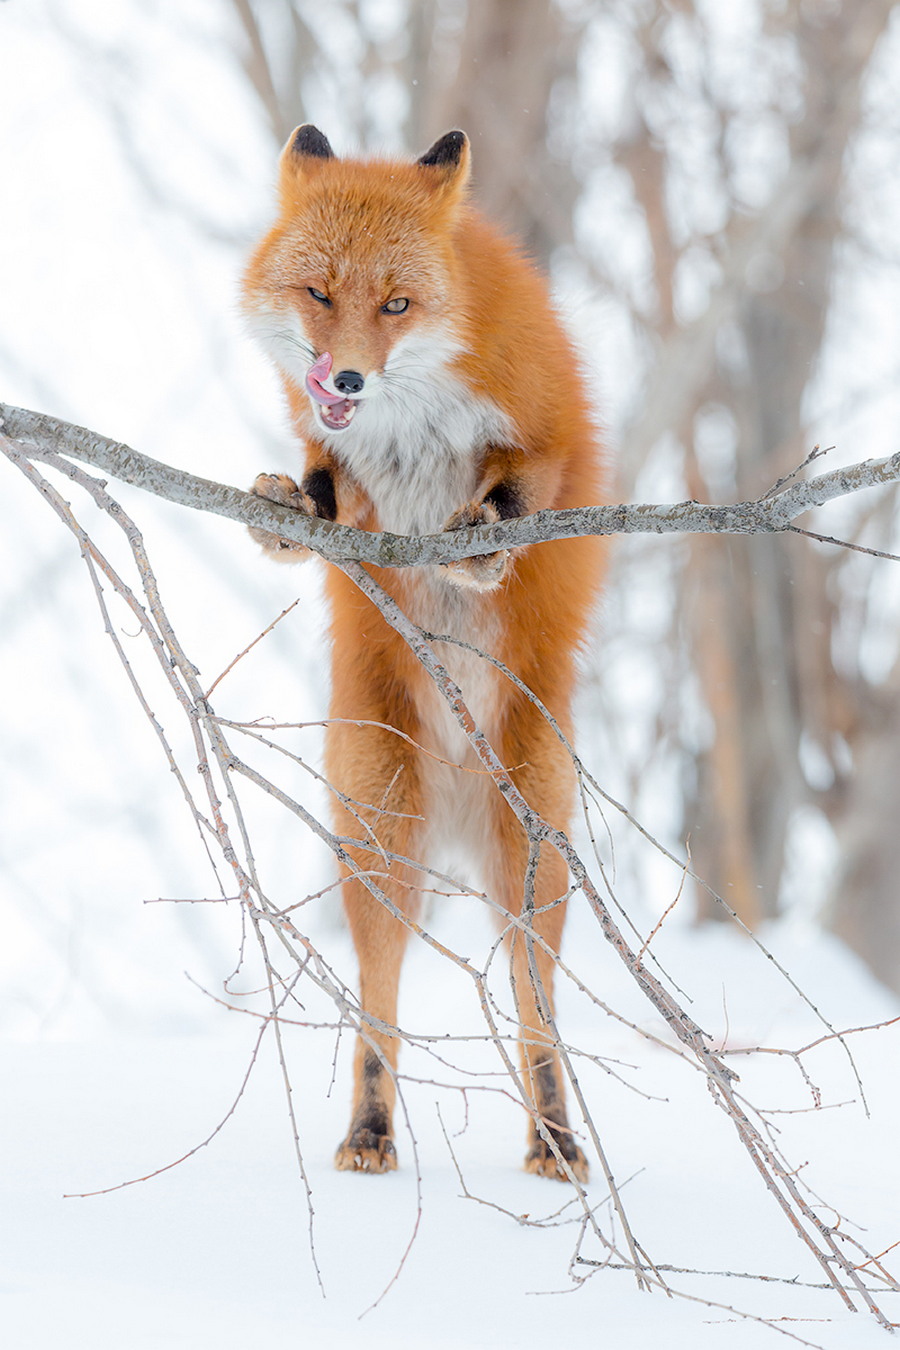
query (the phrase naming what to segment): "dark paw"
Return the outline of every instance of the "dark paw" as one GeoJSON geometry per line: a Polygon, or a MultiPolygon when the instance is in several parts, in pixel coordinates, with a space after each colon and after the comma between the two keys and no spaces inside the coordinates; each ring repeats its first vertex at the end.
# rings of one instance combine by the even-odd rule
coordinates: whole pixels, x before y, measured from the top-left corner
{"type": "MultiPolygon", "coordinates": [[[[526,1172],[566,1182],[569,1178],[548,1144],[539,1137],[532,1145],[526,1157],[524,1165],[526,1172]]],[[[583,1152],[568,1134],[557,1134],[554,1130],[554,1139],[562,1155],[568,1164],[577,1181],[585,1184],[589,1178],[589,1165],[583,1152]]]]}
{"type": "Polygon", "coordinates": [[[338,1148],[335,1158],[335,1164],[338,1170],[374,1173],[381,1173],[397,1169],[397,1158],[393,1140],[389,1135],[376,1133],[369,1129],[361,1128],[352,1132],[338,1148]]]}
{"type": "MultiPolygon", "coordinates": [[[[460,560],[443,565],[449,577],[457,585],[481,591],[491,590],[499,585],[505,573],[510,553],[504,549],[493,553],[460,560]]],[[[478,504],[471,502],[457,511],[444,523],[444,532],[482,524],[497,523],[501,518],[495,507],[489,502],[478,504]]]]}

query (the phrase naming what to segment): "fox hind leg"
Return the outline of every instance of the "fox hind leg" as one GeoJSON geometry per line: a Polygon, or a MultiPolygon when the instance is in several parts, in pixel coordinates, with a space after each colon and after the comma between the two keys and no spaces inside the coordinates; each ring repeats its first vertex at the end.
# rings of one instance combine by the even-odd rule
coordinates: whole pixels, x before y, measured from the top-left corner
{"type": "MultiPolygon", "coordinates": [[[[578,1181],[587,1181],[589,1165],[569,1126],[563,1072],[552,1027],[554,1010],[553,991],[555,964],[553,954],[559,951],[565,914],[565,894],[568,877],[564,860],[544,844],[535,882],[533,932],[539,940],[529,942],[525,932],[519,928],[511,938],[511,958],[514,990],[521,1031],[521,1058],[524,1084],[538,1117],[578,1181]]],[[[550,1145],[533,1118],[529,1124],[525,1170],[536,1174],[563,1180],[569,1178],[550,1145]]]]}
{"type": "MultiPolygon", "coordinates": [[[[533,943],[530,957],[525,936],[520,930],[512,939],[513,978],[522,1040],[521,1056],[524,1082],[537,1114],[556,1147],[578,1181],[587,1181],[589,1172],[588,1163],[569,1126],[562,1067],[547,1013],[552,1017],[553,959],[545,954],[538,943],[533,943]]],[[[525,1170],[539,1175],[565,1180],[569,1177],[533,1118],[529,1125],[525,1170]]],[[[535,920],[534,931],[549,941],[548,926],[535,920]]],[[[558,909],[563,910],[565,902],[561,901],[558,909]]],[[[562,920],[560,916],[559,929],[561,934],[562,920]]]]}
{"type": "MultiPolygon", "coordinates": [[[[555,956],[559,952],[565,916],[568,872],[564,858],[546,842],[542,843],[528,898],[534,906],[531,921],[532,941],[521,927],[512,931],[509,939],[512,980],[519,1024],[523,1083],[536,1115],[578,1181],[587,1181],[590,1166],[569,1125],[563,1071],[553,1029],[555,956]]],[[[542,721],[529,737],[521,727],[515,743],[505,745],[506,763],[525,763],[513,776],[525,799],[551,824],[564,825],[570,816],[571,766],[566,753],[542,721]]],[[[525,912],[528,847],[523,829],[499,794],[494,797],[495,846],[490,867],[492,893],[510,914],[520,916],[525,912]]],[[[533,1117],[529,1125],[525,1170],[535,1174],[567,1181],[568,1175],[533,1117]]]]}
{"type": "MultiPolygon", "coordinates": [[[[397,993],[407,930],[358,880],[348,879],[344,884],[344,902],[358,956],[360,976],[360,1005],[364,1015],[354,1051],[354,1076],[351,1118],[346,1136],[337,1149],[335,1163],[339,1170],[377,1173],[393,1170],[398,1166],[394,1142],[393,1115],[396,1096],[395,1076],[398,1062],[399,1040],[386,1029],[397,1026],[397,993]]],[[[409,899],[398,895],[390,883],[379,878],[378,885],[396,902],[403,898],[408,909],[409,899]]]]}
{"type": "MultiPolygon", "coordinates": [[[[338,1170],[379,1173],[397,1168],[393,1126],[399,1041],[396,1035],[398,986],[408,929],[357,877],[348,873],[343,884],[343,901],[359,964],[361,1027],[355,1047],[353,1097],[350,1125],[334,1159],[338,1170]]],[[[417,810],[419,773],[415,751],[404,741],[379,727],[335,725],[329,728],[328,775],[332,783],[358,804],[356,811],[369,825],[371,836],[347,808],[338,808],[337,830],[370,846],[347,848],[360,870],[365,871],[390,902],[405,915],[416,913],[419,882],[415,869],[384,857],[385,853],[414,859],[420,849],[423,822],[417,810]]],[[[390,724],[392,718],[382,709],[369,711],[369,719],[390,724]]]]}

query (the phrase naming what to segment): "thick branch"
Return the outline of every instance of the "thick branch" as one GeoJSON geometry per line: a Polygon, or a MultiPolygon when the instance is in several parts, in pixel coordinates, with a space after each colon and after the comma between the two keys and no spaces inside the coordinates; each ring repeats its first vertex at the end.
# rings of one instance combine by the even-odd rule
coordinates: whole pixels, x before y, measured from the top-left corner
{"type": "Polygon", "coordinates": [[[88,463],[113,477],[178,504],[217,514],[303,543],[330,562],[360,561],[388,568],[441,563],[560,538],[623,533],[713,533],[746,534],[782,532],[801,514],[828,501],[870,487],[900,481],[900,452],[879,460],[869,460],[798,482],[765,499],[721,506],[698,503],[606,505],[556,511],[546,510],[524,517],[443,534],[418,537],[369,532],[302,515],[235,488],[198,477],[162,463],[86,429],[31,411],[0,403],[0,428],[34,460],[60,454],[88,463]]]}

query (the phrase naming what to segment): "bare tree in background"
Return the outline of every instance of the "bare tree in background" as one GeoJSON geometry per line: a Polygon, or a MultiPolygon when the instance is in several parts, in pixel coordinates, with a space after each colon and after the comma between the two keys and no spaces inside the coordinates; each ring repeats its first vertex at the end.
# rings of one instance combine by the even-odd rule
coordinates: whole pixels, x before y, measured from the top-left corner
{"type": "MultiPolygon", "coordinates": [[[[858,131],[867,72],[895,5],[885,0],[865,7],[816,4],[760,5],[753,79],[727,84],[713,35],[694,6],[633,7],[632,39],[641,53],[628,129],[611,149],[628,174],[649,242],[655,303],[651,314],[636,316],[650,351],[641,405],[624,431],[623,471],[630,485],[662,436],[669,434],[682,457],[687,494],[702,500],[754,498],[802,461],[810,447],[803,399],[820,358],[830,309],[836,251],[844,230],[842,192],[850,149],[858,131]],[[684,120],[704,127],[693,150],[706,158],[703,182],[685,161],[684,120]],[[692,275],[709,292],[696,313],[679,312],[678,293],[691,290],[692,275]],[[771,144],[760,165],[758,144],[760,136],[771,144]]],[[[798,808],[811,803],[825,810],[848,850],[853,883],[842,890],[836,905],[836,924],[882,975],[897,983],[897,945],[888,953],[861,915],[888,917],[893,909],[891,888],[873,889],[882,867],[871,863],[874,840],[891,836],[888,792],[875,811],[845,753],[858,765],[872,712],[885,701],[865,685],[853,663],[834,663],[839,644],[838,576],[847,556],[797,547],[795,540],[761,551],[755,541],[703,539],[692,542],[681,576],[673,642],[681,643],[709,729],[699,746],[682,741],[685,766],[684,823],[697,869],[753,925],[777,909],[791,830],[798,808]],[[809,746],[829,768],[812,784],[802,765],[809,746]],[[860,851],[861,808],[871,832],[860,851]]]]}

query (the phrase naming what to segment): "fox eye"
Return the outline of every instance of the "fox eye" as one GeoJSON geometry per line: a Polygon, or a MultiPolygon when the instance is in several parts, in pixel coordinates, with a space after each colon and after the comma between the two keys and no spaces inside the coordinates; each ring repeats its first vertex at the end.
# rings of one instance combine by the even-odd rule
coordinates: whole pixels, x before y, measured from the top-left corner
{"type": "Polygon", "coordinates": [[[382,312],[390,314],[399,314],[405,312],[409,307],[410,302],[408,298],[398,297],[389,301],[382,306],[382,312]]]}
{"type": "Polygon", "coordinates": [[[310,296],[320,303],[328,307],[331,307],[331,301],[327,295],[313,287],[307,287],[307,290],[310,296]]]}

